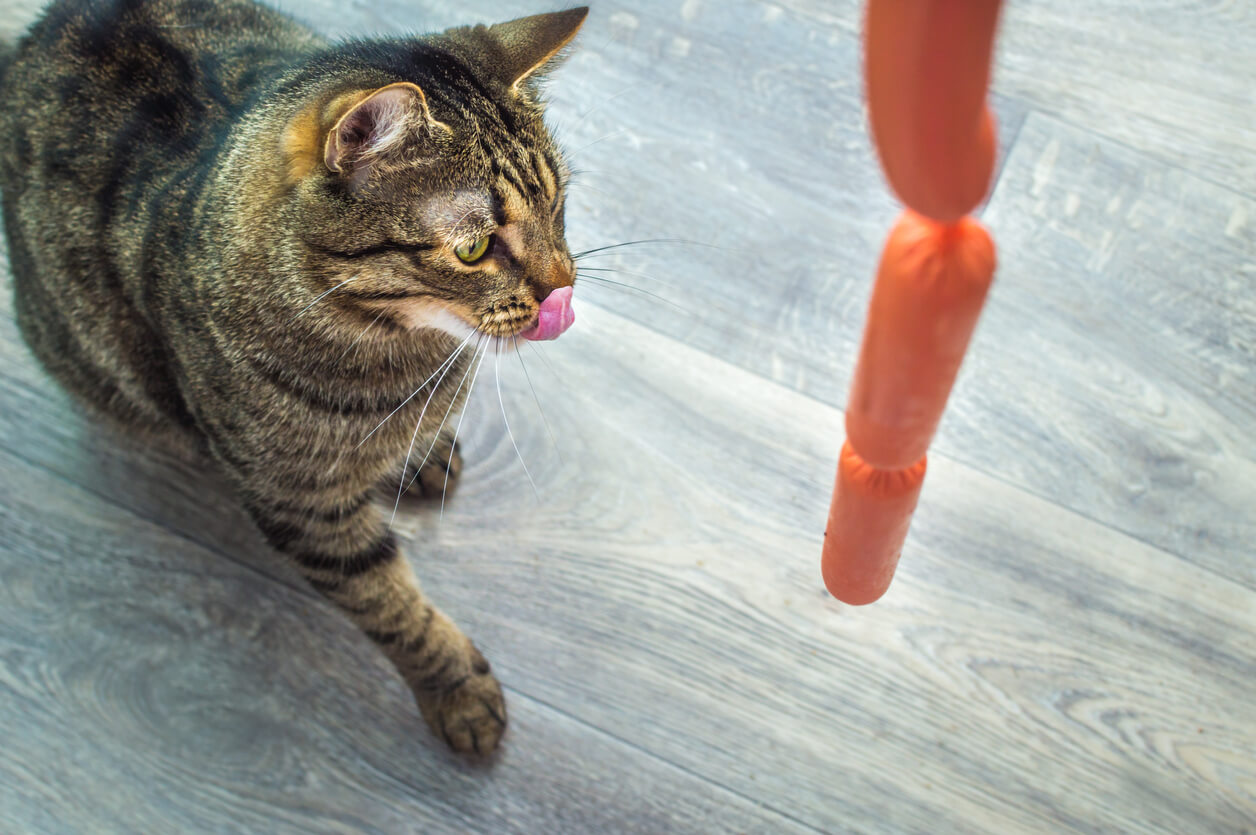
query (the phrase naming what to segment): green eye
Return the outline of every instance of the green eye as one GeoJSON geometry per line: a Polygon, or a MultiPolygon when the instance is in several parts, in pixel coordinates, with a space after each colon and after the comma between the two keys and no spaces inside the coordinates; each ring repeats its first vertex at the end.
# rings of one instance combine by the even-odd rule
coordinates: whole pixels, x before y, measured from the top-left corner
{"type": "Polygon", "coordinates": [[[458,245],[454,251],[458,258],[465,263],[470,264],[479,260],[487,253],[491,240],[492,235],[486,235],[474,241],[458,245]]]}

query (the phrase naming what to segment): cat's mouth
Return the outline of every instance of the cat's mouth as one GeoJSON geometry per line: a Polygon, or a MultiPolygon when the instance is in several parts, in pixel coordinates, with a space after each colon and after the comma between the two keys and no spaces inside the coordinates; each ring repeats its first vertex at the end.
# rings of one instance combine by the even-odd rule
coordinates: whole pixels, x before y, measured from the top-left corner
{"type": "Polygon", "coordinates": [[[516,336],[531,341],[544,341],[556,339],[572,326],[575,316],[572,306],[573,289],[570,285],[553,290],[541,304],[537,314],[536,322],[531,326],[519,332],[516,336]]]}
{"type": "Polygon", "coordinates": [[[476,325],[468,310],[459,310],[452,306],[417,300],[390,304],[386,308],[394,310],[407,325],[415,329],[430,328],[443,331],[459,339],[469,338],[478,333],[499,339],[508,344],[517,339],[532,341],[546,341],[556,339],[569,329],[574,322],[575,316],[572,306],[573,287],[565,286],[552,291],[539,306],[533,318],[524,323],[514,316],[489,315],[481,318],[476,325]]]}

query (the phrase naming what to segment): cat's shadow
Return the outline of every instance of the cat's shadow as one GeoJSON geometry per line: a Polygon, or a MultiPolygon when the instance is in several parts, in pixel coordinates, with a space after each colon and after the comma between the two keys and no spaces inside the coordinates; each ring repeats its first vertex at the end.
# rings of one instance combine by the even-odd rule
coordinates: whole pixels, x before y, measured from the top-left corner
{"type": "Polygon", "coordinates": [[[300,588],[300,580],[264,542],[234,496],[230,486],[215,464],[197,453],[159,442],[147,443],[135,439],[87,415],[81,415],[81,443],[94,468],[79,473],[79,481],[87,489],[147,520],[223,557],[294,588],[300,588]]]}
{"type": "MultiPolygon", "coordinates": [[[[220,656],[203,660],[208,665],[259,674],[276,701],[292,707],[309,718],[342,726],[342,740],[363,756],[382,758],[376,767],[394,772],[401,763],[411,772],[418,762],[431,765],[431,779],[454,792],[459,781],[444,775],[453,764],[455,774],[478,773],[498,762],[496,757],[472,761],[454,756],[429,732],[404,684],[366,636],[312,591],[294,569],[265,543],[237,501],[229,484],[213,464],[193,453],[140,443],[85,416],[78,416],[83,464],[75,478],[84,488],[177,536],[168,554],[144,554],[145,569],[198,575],[220,581],[215,587],[226,599],[212,602],[218,617],[231,630],[234,610],[241,633],[256,633],[256,609],[264,609],[272,625],[260,639],[211,641],[203,650],[220,656]]],[[[207,605],[204,594],[194,587],[172,582],[161,593],[185,598],[162,603],[187,606],[191,618],[207,605]]]]}

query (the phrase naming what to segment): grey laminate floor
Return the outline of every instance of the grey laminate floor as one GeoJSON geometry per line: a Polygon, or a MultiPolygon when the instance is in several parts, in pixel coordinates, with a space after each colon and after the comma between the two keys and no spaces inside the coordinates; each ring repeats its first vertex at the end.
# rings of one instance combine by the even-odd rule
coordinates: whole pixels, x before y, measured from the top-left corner
{"type": "MultiPolygon", "coordinates": [[[[895,211],[868,147],[861,111],[855,0],[597,1],[578,51],[554,83],[552,114],[582,176],[568,211],[573,249],[638,238],[677,237],[713,245],[632,247],[603,260],[648,294],[583,283],[577,329],[528,360],[562,453],[556,453],[517,365],[502,367],[506,408],[543,500],[530,491],[488,386],[469,407],[468,472],[441,520],[426,510],[402,518],[410,557],[430,593],[481,644],[506,685],[514,722],[495,765],[474,768],[441,752],[383,659],[260,545],[211,473],[102,434],[79,418],[31,360],[16,334],[6,282],[0,309],[0,832],[38,832],[1256,832],[1256,6],[1249,2],[1011,1],[1003,24],[994,90],[1005,162],[985,215],[1000,245],[1000,275],[936,445],[920,510],[894,587],[875,607],[848,609],[824,595],[817,562],[849,379],[878,248],[895,211]]],[[[554,7],[525,1],[316,3],[289,6],[328,33],[392,32],[513,16],[554,7]]],[[[0,36],[11,37],[35,15],[35,2],[0,0],[0,36]]]]}

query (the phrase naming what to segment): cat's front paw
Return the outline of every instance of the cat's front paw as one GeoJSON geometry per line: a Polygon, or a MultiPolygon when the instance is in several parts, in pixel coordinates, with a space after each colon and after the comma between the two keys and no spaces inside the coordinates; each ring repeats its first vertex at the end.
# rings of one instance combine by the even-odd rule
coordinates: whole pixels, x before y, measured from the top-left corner
{"type": "MultiPolygon", "coordinates": [[[[405,474],[406,486],[406,495],[422,499],[442,498],[453,493],[462,469],[462,458],[459,445],[442,435],[436,442],[425,461],[408,463],[405,474]]],[[[395,482],[392,488],[395,495],[396,489],[395,482]]]]}
{"type": "Polygon", "coordinates": [[[505,704],[501,686],[491,672],[487,661],[478,652],[471,674],[439,693],[416,692],[416,701],[425,720],[434,733],[441,737],[453,751],[464,754],[488,755],[497,748],[507,724],[505,704]]]}

